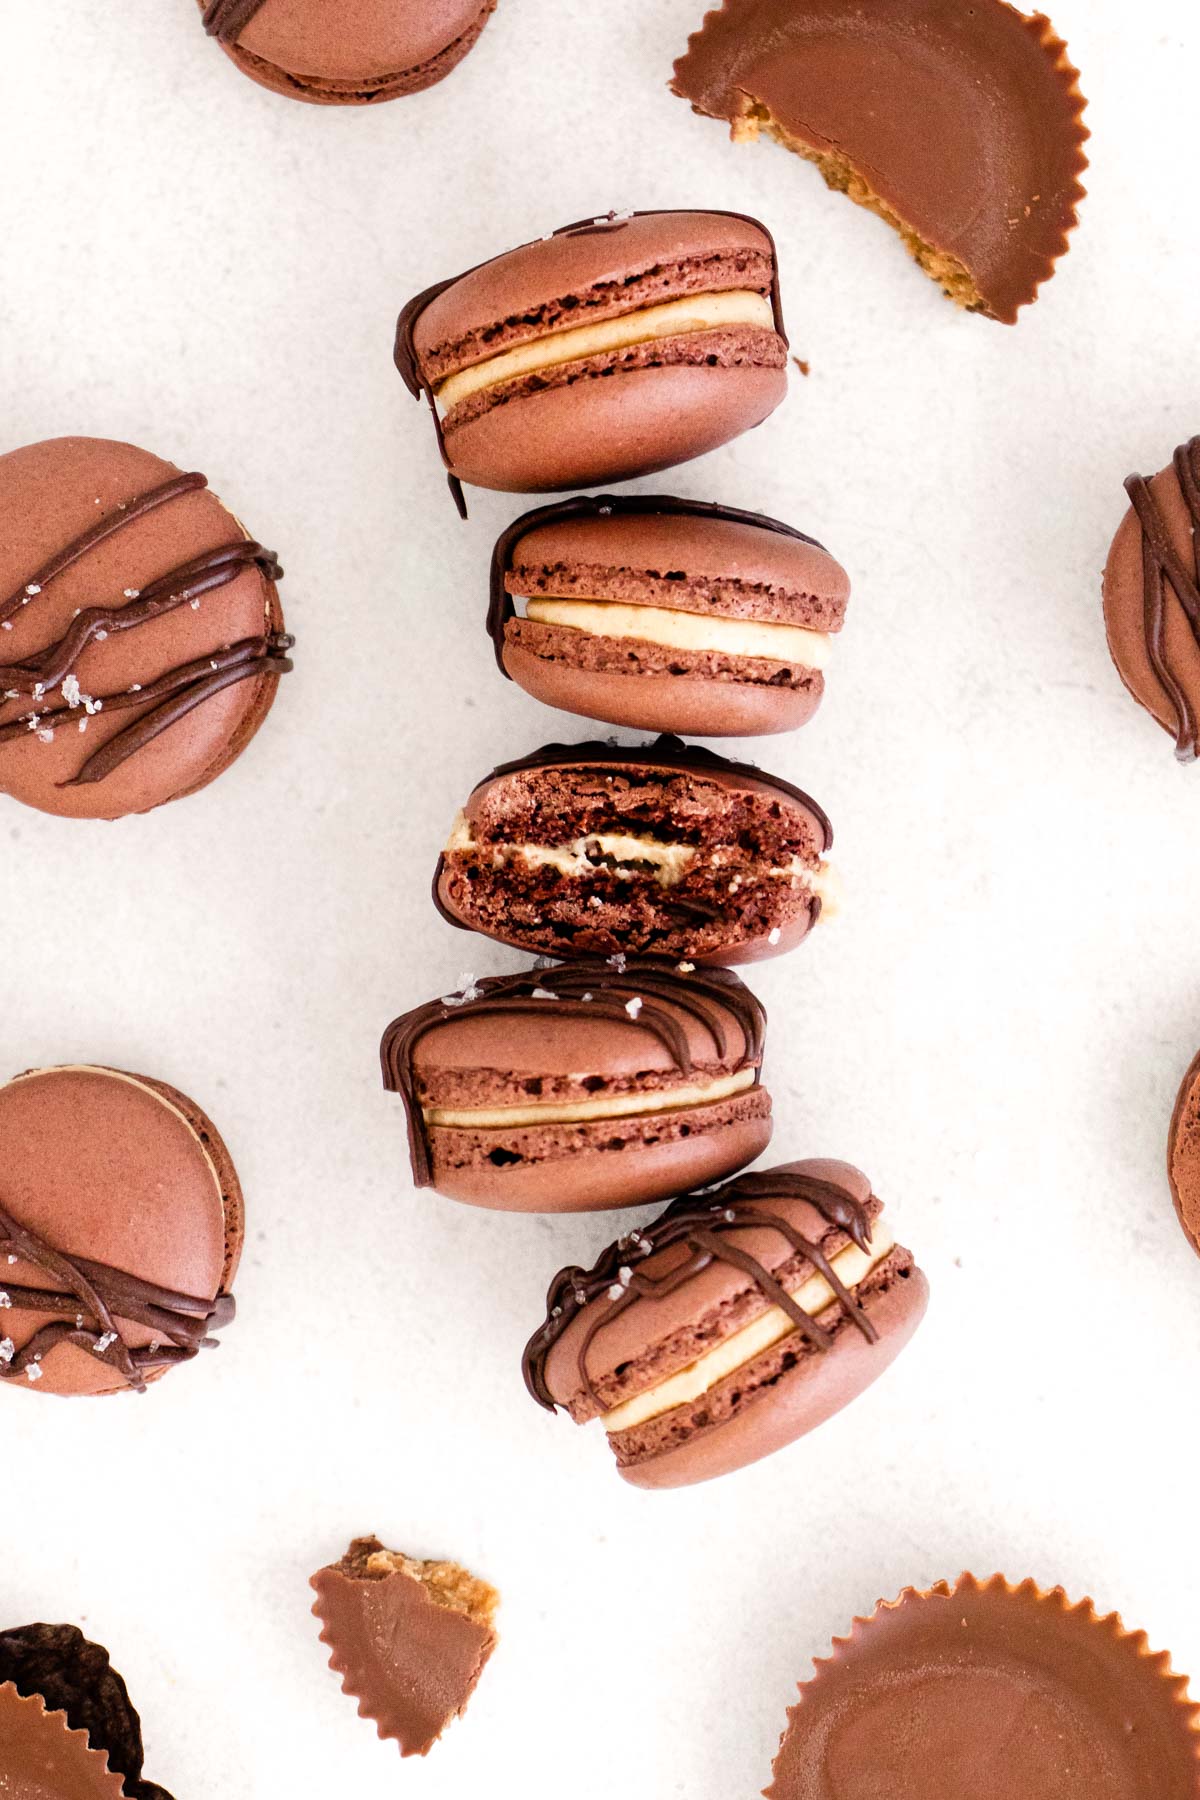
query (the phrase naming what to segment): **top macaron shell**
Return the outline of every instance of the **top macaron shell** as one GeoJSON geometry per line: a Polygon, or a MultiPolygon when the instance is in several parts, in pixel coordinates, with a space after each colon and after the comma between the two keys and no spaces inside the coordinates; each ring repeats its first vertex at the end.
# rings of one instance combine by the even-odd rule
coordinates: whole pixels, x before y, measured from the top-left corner
{"type": "Polygon", "coordinates": [[[442,429],[443,451],[452,476],[474,485],[514,492],[552,491],[654,472],[703,454],[764,420],[786,393],[786,345],[778,308],[774,243],[759,223],[719,212],[656,212],[585,222],[496,258],[412,303],[401,318],[396,357],[411,386],[434,393],[446,379],[516,347],[689,297],[753,290],[771,301],[775,323],[696,332],[613,353],[589,353],[523,382],[512,381],[448,411],[442,429]]]}
{"type": "Polygon", "coordinates": [[[501,666],[512,679],[545,703],[590,718],[628,727],[711,737],[767,734],[794,729],[811,717],[822,697],[829,635],[841,631],[849,594],[849,579],[839,563],[815,541],[765,518],[662,496],[626,501],[616,497],[570,502],[529,515],[530,528],[513,539],[519,523],[502,539],[504,568],[495,574],[508,599],[491,614],[501,666]],[[519,617],[511,597],[598,602],[620,606],[621,637],[605,637],[603,613],[585,630],[519,617]],[[669,611],[691,636],[700,620],[715,621],[710,647],[693,649],[655,643],[659,609],[669,611]],[[799,628],[811,644],[804,664],[805,642],[789,633],[782,650],[771,645],[772,627],[799,628]],[[634,636],[638,609],[656,609],[647,642],[634,636]],[[750,651],[738,650],[738,630],[749,631],[750,651]]]}
{"type": "MultiPolygon", "coordinates": [[[[229,35],[222,31],[220,14],[212,27],[237,65],[262,85],[293,98],[324,104],[360,104],[390,99],[419,91],[444,78],[471,48],[494,8],[496,0],[336,0],[261,0],[259,6],[228,7],[229,35]]],[[[198,0],[208,16],[213,14],[209,0],[198,0]]]]}
{"type": "MultiPolygon", "coordinates": [[[[59,817],[114,819],[147,811],[206,786],[242,752],[266,717],[278,688],[278,675],[267,673],[225,686],[99,781],[70,786],[87,758],[131,723],[135,710],[76,711],[45,741],[33,730],[0,742],[0,792],[59,817]]],[[[70,437],[37,444],[0,455],[0,603],[31,583],[32,575],[71,542],[181,472],[173,464],[133,445],[70,437]]],[[[210,489],[200,487],[113,532],[22,604],[0,636],[0,669],[32,658],[66,633],[79,609],[121,603],[124,596],[218,548],[249,536],[210,489]]],[[[121,696],[195,660],[204,666],[219,650],[282,628],[278,590],[257,565],[250,564],[224,585],[156,619],[89,643],[72,667],[82,692],[93,697],[121,696]]],[[[6,702],[0,678],[0,726],[31,710],[28,694],[6,702]]],[[[43,708],[62,706],[61,694],[47,693],[43,708]]]]}

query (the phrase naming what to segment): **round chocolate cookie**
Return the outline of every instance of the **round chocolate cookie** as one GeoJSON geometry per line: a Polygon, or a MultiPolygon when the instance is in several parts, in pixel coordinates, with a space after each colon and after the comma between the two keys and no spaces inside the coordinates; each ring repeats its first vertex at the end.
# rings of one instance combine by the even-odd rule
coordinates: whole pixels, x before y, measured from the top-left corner
{"type": "Polygon", "coordinates": [[[1104,575],[1103,600],[1109,650],[1128,692],[1175,738],[1178,759],[1192,762],[1200,753],[1200,436],[1177,448],[1171,465],[1150,480],[1135,474],[1124,483],[1131,503],[1112,543],[1104,575]]]}
{"type": "Polygon", "coordinates": [[[788,731],[807,722],[820,702],[834,634],[842,629],[850,587],[844,569],[813,539],[768,517],[666,496],[575,498],[525,515],[504,533],[494,549],[489,627],[502,671],[545,704],[613,724],[712,737],[788,731]],[[525,598],[524,613],[518,612],[513,596],[525,598]]]}
{"type": "Polygon", "coordinates": [[[546,1321],[527,1346],[523,1370],[531,1395],[550,1411],[561,1405],[578,1424],[600,1419],[624,1480],[645,1488],[675,1487],[706,1480],[753,1463],[801,1437],[852,1401],[887,1368],[915,1331],[926,1309],[928,1288],[910,1253],[896,1244],[867,1176],[846,1163],[818,1158],[741,1176],[724,1187],[676,1199],[657,1220],[611,1245],[590,1269],[563,1269],[549,1287],[546,1321]]]}
{"type": "Polygon", "coordinates": [[[649,1203],[734,1173],[765,1149],[771,1134],[771,1098],[760,1082],[766,1014],[753,995],[733,973],[644,960],[621,970],[596,959],[483,979],[463,991],[414,1009],[389,1026],[382,1044],[384,1083],[405,1101],[414,1181],[461,1201],[502,1210],[558,1212],[590,1211],[649,1203]]]}
{"type": "Polygon", "coordinates": [[[527,950],[562,957],[660,955],[679,962],[735,964],[780,954],[802,941],[836,892],[826,855],[833,831],[817,802],[779,778],[665,735],[651,744],[627,748],[599,742],[548,745],[519,761],[499,766],[476,787],[458,817],[435,874],[434,901],[450,922],[527,950]]]}
{"type": "Polygon", "coordinates": [[[243,1198],[231,1158],[214,1125],[193,1102],[162,1082],[104,1067],[66,1066],[28,1072],[0,1090],[0,1384],[71,1396],[139,1390],[214,1342],[210,1335],[235,1315],[231,1290],[244,1235],[243,1198]]]}
{"type": "Polygon", "coordinates": [[[320,104],[370,104],[409,95],[428,88],[448,75],[476,43],[496,5],[496,0],[199,0],[206,30],[219,41],[239,68],[262,86],[289,97],[320,104]]]}
{"type": "Polygon", "coordinates": [[[230,766],[257,732],[273,703],[280,678],[291,666],[276,585],[283,571],[207,488],[206,479],[127,444],[69,437],[0,455],[0,792],[59,816],[113,819],[149,810],[200,789],[230,766]]]}
{"type": "Polygon", "coordinates": [[[1180,1087],[1170,1125],[1168,1148],[1168,1176],[1172,1195],[1181,1224],[1191,1246],[1200,1255],[1200,1053],[1186,1071],[1180,1087]]]}
{"type": "Polygon", "coordinates": [[[411,393],[428,398],[454,494],[462,508],[461,482],[519,493],[563,489],[650,473],[699,456],[762,421],[785,397],[787,356],[773,239],[762,224],[737,214],[696,211],[614,214],[567,227],[423,291],[406,306],[398,323],[395,360],[411,393]]]}

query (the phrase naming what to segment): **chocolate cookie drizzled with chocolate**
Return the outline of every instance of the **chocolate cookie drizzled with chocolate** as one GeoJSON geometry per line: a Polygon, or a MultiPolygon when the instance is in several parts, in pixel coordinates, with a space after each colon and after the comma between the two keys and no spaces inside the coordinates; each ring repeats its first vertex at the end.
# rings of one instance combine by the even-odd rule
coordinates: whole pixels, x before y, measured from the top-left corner
{"type": "Polygon", "coordinates": [[[1190,569],[1179,549],[1147,479],[1139,475],[1130,476],[1124,484],[1141,526],[1144,579],[1144,619],[1147,649],[1151,665],[1174,709],[1176,717],[1176,756],[1182,761],[1194,761],[1200,754],[1200,722],[1195,705],[1170,665],[1166,647],[1166,588],[1168,581],[1200,646],[1200,435],[1175,450],[1173,464],[1179,490],[1190,515],[1193,555],[1190,569]]]}
{"type": "Polygon", "coordinates": [[[432,1161],[428,1131],[417,1087],[414,1053],[423,1036],[440,1025],[461,1016],[537,1014],[553,1018],[601,1018],[648,1031],[665,1047],[681,1076],[691,1075],[693,1064],[686,1032],[676,1013],[683,1012],[698,1020],[712,1036],[719,1059],[728,1056],[728,1022],[731,1017],[743,1033],[745,1063],[759,1063],[764,1046],[766,1013],[755,995],[731,971],[706,967],[684,972],[664,958],[642,958],[626,967],[622,956],[606,961],[589,957],[563,966],[534,967],[519,974],[483,978],[462,993],[430,1002],[396,1019],[384,1035],[381,1052],[384,1086],[401,1095],[406,1111],[415,1182],[421,1188],[432,1183],[432,1161]],[[628,1011],[632,1001],[641,1001],[635,1016],[628,1011]]]}
{"type": "Polygon", "coordinates": [[[781,1309],[816,1352],[828,1351],[833,1339],[798,1304],[761,1262],[727,1238],[737,1228],[773,1229],[825,1279],[850,1322],[873,1344],[877,1331],[821,1249],[761,1203],[777,1199],[806,1201],[866,1253],[871,1243],[869,1212],[853,1194],[834,1182],[784,1171],[765,1171],[741,1176],[717,1189],[676,1199],[655,1221],[608,1246],[590,1270],[569,1266],[554,1278],[547,1297],[547,1319],[526,1347],[523,1360],[524,1381],[533,1399],[552,1412],[557,1404],[546,1381],[546,1359],[574,1319],[587,1308],[606,1300],[580,1344],[577,1362],[582,1386],[601,1412],[604,1408],[586,1367],[587,1353],[597,1333],[637,1300],[662,1298],[718,1260],[749,1274],[767,1301],[781,1309]],[[638,1265],[653,1255],[682,1243],[691,1253],[683,1263],[662,1276],[647,1275],[638,1265]]]}
{"type": "Polygon", "coordinates": [[[0,1284],[5,1312],[11,1309],[61,1316],[61,1321],[43,1325],[26,1345],[16,1351],[10,1338],[0,1336],[0,1382],[23,1375],[35,1382],[43,1358],[58,1345],[69,1342],[96,1355],[136,1391],[144,1391],[150,1374],[188,1360],[217,1341],[209,1334],[226,1326],[235,1315],[233,1295],[219,1294],[215,1300],[201,1299],[165,1289],[120,1270],[56,1250],[0,1207],[0,1284]],[[19,1262],[30,1264],[61,1285],[59,1290],[28,1287],[4,1280],[8,1265],[19,1262]],[[130,1346],[121,1335],[120,1319],[146,1326],[159,1341],[150,1346],[130,1346]]]}
{"type": "MultiPolygon", "coordinates": [[[[81,721],[102,712],[138,711],[139,717],[86,760],[68,787],[98,782],[197,707],[226,688],[247,679],[288,673],[294,638],[280,631],[246,639],[179,666],[149,683],[115,694],[83,695],[73,672],[88,646],[163,617],[232,582],[248,568],[257,567],[268,582],[281,580],[283,571],[274,554],[252,540],[242,539],[209,550],[159,577],[139,591],[127,590],[121,602],[81,608],[63,635],[23,661],[0,664],[0,705],[23,697],[32,700],[32,708],[0,726],[0,745],[31,733],[50,736],[65,723],[81,721]],[[63,705],[42,708],[40,702],[55,689],[62,690],[63,705]]],[[[118,532],[182,496],[208,487],[206,476],[193,471],[173,478],[118,508],[58,552],[0,603],[0,628],[5,628],[60,575],[118,532]]]]}
{"type": "Polygon", "coordinates": [[[230,44],[236,43],[241,34],[265,4],[267,0],[210,0],[203,16],[204,27],[208,34],[230,44]]]}

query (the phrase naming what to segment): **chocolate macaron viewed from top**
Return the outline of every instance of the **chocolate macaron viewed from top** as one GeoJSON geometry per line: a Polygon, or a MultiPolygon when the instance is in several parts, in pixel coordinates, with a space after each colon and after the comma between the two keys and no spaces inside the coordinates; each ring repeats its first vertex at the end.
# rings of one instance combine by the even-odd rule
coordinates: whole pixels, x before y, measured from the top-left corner
{"type": "Polygon", "coordinates": [[[720,211],[615,214],[567,227],[430,288],[411,301],[399,318],[395,351],[397,366],[414,397],[428,397],[453,491],[461,504],[461,483],[515,492],[551,491],[647,474],[699,456],[763,421],[785,397],[787,356],[773,239],[758,221],[720,211]]]}
{"type": "Polygon", "coordinates": [[[843,568],[813,539],[767,516],[665,496],[577,498],[526,514],[498,541],[493,559],[489,628],[502,671],[545,704],[613,724],[710,737],[777,733],[805,724],[819,704],[835,635],[844,622],[850,582],[843,568]]]}
{"type": "Polygon", "coordinates": [[[276,585],[282,572],[273,554],[254,541],[208,488],[206,479],[125,443],[69,437],[0,454],[0,792],[60,817],[114,819],[148,810],[203,788],[240,757],[272,707],[281,676],[292,667],[276,585]]]}
{"type": "Polygon", "coordinates": [[[1200,1709],[1189,1701],[1187,1680],[1172,1671],[1169,1655],[1151,1652],[1144,1632],[1127,1631],[1117,1613],[1100,1616],[1089,1599],[1072,1605],[1064,1590],[967,1574],[924,1591],[908,1588],[894,1602],[881,1602],[870,1618],[857,1618],[801,1686],[775,1764],[766,1800],[1195,1800],[1200,1790],[1200,1709]]]}
{"type": "Polygon", "coordinates": [[[462,60],[477,41],[496,5],[494,0],[300,0],[199,0],[205,29],[220,42],[236,65],[259,84],[288,97],[320,104],[372,104],[416,93],[442,80],[462,60]]]}
{"type": "Polygon", "coordinates": [[[1152,478],[1131,475],[1124,484],[1131,503],[1113,539],[1103,579],[1103,604],[1109,648],[1119,675],[1134,699],[1175,739],[1177,758],[1190,763],[1200,755],[1200,435],[1177,449],[1170,465],[1152,478]]]}
{"type": "Polygon", "coordinates": [[[1182,1228],[1193,1249],[1200,1255],[1200,1052],[1184,1074],[1170,1124],[1168,1144],[1168,1174],[1171,1192],[1182,1228]]]}
{"type": "Polygon", "coordinates": [[[735,141],[753,141],[764,133],[818,166],[827,183],[896,228],[917,263],[960,306],[1010,325],[1051,275],[1075,225],[1087,132],[1080,119],[1085,107],[1066,49],[1043,14],[1026,15],[1000,0],[871,0],[871,5],[848,5],[845,0],[726,0],[707,16],[674,69],[673,90],[700,113],[729,121],[735,141]]]}
{"type": "Polygon", "coordinates": [[[628,748],[606,743],[554,744],[494,770],[474,790],[457,819],[435,874],[434,899],[448,921],[521,948],[553,956],[660,956],[699,963],[735,964],[780,954],[802,941],[837,893],[826,857],[833,828],[815,800],[776,776],[664,735],[653,743],[628,748]]]}
{"type": "Polygon", "coordinates": [[[657,1220],[613,1244],[590,1269],[565,1268],[550,1285],[545,1322],[526,1347],[525,1380],[533,1397],[550,1410],[562,1406],[578,1424],[600,1419],[625,1481],[650,1489],[701,1482],[753,1463],[796,1440],[850,1403],[886,1369],[914,1333],[927,1307],[928,1286],[908,1251],[898,1247],[867,1177],[844,1162],[818,1158],[744,1175],[723,1187],[675,1200],[657,1220]]]}
{"type": "Polygon", "coordinates": [[[403,1015],[388,1028],[381,1047],[385,1086],[401,1095],[406,1109],[414,1181],[461,1201],[502,1210],[552,1212],[592,1211],[655,1202],[692,1186],[721,1179],[755,1159],[771,1138],[771,1099],[760,1080],[766,1017],[754,995],[730,971],[690,969],[650,959],[620,969],[599,958],[485,979],[403,1015]]]}
{"type": "Polygon", "coordinates": [[[216,1342],[211,1334],[233,1320],[232,1288],[245,1234],[242,1194],[232,1160],[216,1128],[195,1103],[163,1082],[105,1067],[79,1065],[33,1070],[0,1090],[0,1385],[67,1397],[139,1390],[216,1342]]]}

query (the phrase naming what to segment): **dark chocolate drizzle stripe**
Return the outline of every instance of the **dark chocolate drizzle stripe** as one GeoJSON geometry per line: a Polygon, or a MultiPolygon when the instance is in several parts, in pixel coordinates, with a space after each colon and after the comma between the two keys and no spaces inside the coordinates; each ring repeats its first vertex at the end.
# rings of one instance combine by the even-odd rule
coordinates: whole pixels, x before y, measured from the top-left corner
{"type": "Polygon", "coordinates": [[[675,516],[718,520],[760,528],[826,550],[819,541],[771,517],[707,502],[661,495],[603,496],[576,496],[563,502],[536,508],[514,521],[498,538],[492,557],[487,625],[500,671],[511,680],[503,660],[505,628],[517,611],[505,581],[513,566],[513,552],[521,539],[543,526],[561,524],[580,518],[651,516],[675,516]]]}
{"type": "Polygon", "coordinates": [[[839,1184],[781,1170],[750,1173],[707,1193],[685,1195],[670,1204],[657,1220],[609,1246],[589,1271],[569,1266],[553,1278],[547,1297],[547,1318],[526,1347],[523,1360],[524,1381],[532,1397],[549,1411],[558,1405],[546,1382],[546,1365],[551,1351],[578,1315],[601,1300],[608,1300],[580,1343],[578,1366],[583,1389],[602,1413],[605,1409],[587,1369],[587,1353],[597,1333],[638,1300],[656,1300],[672,1292],[719,1260],[748,1273],[769,1303],[778,1306],[818,1353],[829,1350],[833,1338],[811,1318],[758,1260],[725,1238],[733,1230],[750,1227],[774,1229],[825,1278],[849,1321],[873,1344],[879,1335],[852,1293],[844,1286],[822,1250],[776,1214],[758,1207],[778,1198],[807,1201],[865,1252],[871,1250],[870,1217],[862,1203],[839,1184]],[[660,1278],[645,1273],[636,1262],[681,1243],[693,1254],[676,1269],[660,1278]]]}
{"type": "MultiPolygon", "coordinates": [[[[424,397],[431,411],[439,453],[447,473],[448,485],[462,520],[468,517],[462,483],[453,471],[437,406],[434,386],[422,375],[413,337],[418,318],[436,298],[479,269],[517,251],[507,251],[435,283],[412,298],[398,317],[393,358],[407,388],[417,401],[424,397]]],[[[713,213],[714,209],[645,209],[618,216],[615,212],[558,228],[551,236],[596,235],[622,229],[633,218],[671,215],[698,216],[713,213]]],[[[789,342],[783,318],[777,247],[773,235],[761,221],[751,215],[716,209],[716,215],[740,220],[762,232],[768,243],[773,268],[770,295],[775,331],[787,348],[789,342]]],[[[535,240],[516,248],[529,249],[535,240]]]]}
{"type": "Polygon", "coordinates": [[[1175,450],[1173,464],[1178,483],[1191,517],[1193,554],[1191,570],[1177,549],[1171,532],[1147,480],[1136,474],[1124,482],[1143,531],[1144,617],[1147,648],[1151,665],[1176,712],[1176,754],[1180,761],[1194,761],[1200,753],[1200,719],[1180,680],[1171,669],[1165,646],[1166,586],[1168,580],[1200,647],[1200,435],[1175,450]]]}
{"type": "MultiPolygon", "coordinates": [[[[122,605],[81,608],[62,637],[21,663],[0,664],[0,704],[23,694],[36,702],[33,709],[0,726],[0,743],[16,740],[31,731],[54,729],[89,716],[76,705],[38,711],[43,692],[61,686],[90,644],[163,617],[238,578],[246,569],[256,566],[269,583],[282,579],[283,571],[275,555],[254,541],[242,539],[207,552],[155,579],[122,605]]],[[[95,712],[127,710],[161,702],[89,758],[67,787],[98,782],[205,701],[234,683],[264,674],[281,675],[294,667],[287,655],[295,640],[282,632],[247,640],[188,663],[135,691],[89,699],[95,712]]],[[[117,509],[54,556],[0,606],[0,625],[12,619],[56,578],[120,530],[175,499],[207,487],[206,477],[193,471],[174,478],[117,509]]]]}
{"type": "Polygon", "coordinates": [[[4,1282],[4,1265],[0,1263],[0,1286],[12,1308],[61,1315],[72,1322],[44,1325],[22,1349],[0,1357],[0,1381],[17,1378],[61,1343],[70,1342],[97,1355],[136,1391],[145,1391],[147,1372],[189,1360],[217,1341],[209,1334],[227,1325],[235,1315],[234,1297],[223,1293],[214,1300],[201,1299],[164,1289],[120,1270],[57,1251],[0,1207],[0,1255],[31,1264],[61,1284],[64,1291],[43,1290],[4,1282]],[[158,1348],[129,1346],[120,1334],[118,1319],[145,1326],[164,1340],[158,1348]]]}
{"type": "Polygon", "coordinates": [[[203,16],[204,29],[210,34],[227,43],[236,43],[241,34],[265,4],[267,0],[211,0],[203,16]]]}
{"type": "Polygon", "coordinates": [[[746,1045],[741,1065],[760,1062],[765,1036],[766,1013],[757,998],[737,977],[725,970],[699,969],[685,976],[667,959],[643,959],[622,970],[610,962],[592,958],[559,967],[536,967],[514,975],[482,978],[470,998],[451,997],[428,1002],[395,1020],[384,1034],[381,1050],[384,1087],[400,1094],[405,1107],[415,1185],[425,1188],[433,1183],[431,1147],[413,1061],[416,1046],[432,1029],[465,1016],[535,1014],[554,1019],[602,1018],[648,1031],[665,1047],[681,1075],[690,1075],[693,1066],[685,1029],[668,1005],[699,1020],[712,1036],[720,1060],[728,1054],[727,1021],[731,1015],[740,1028],[746,1045]],[[626,1009],[633,998],[643,1002],[634,1019],[626,1009]]]}

